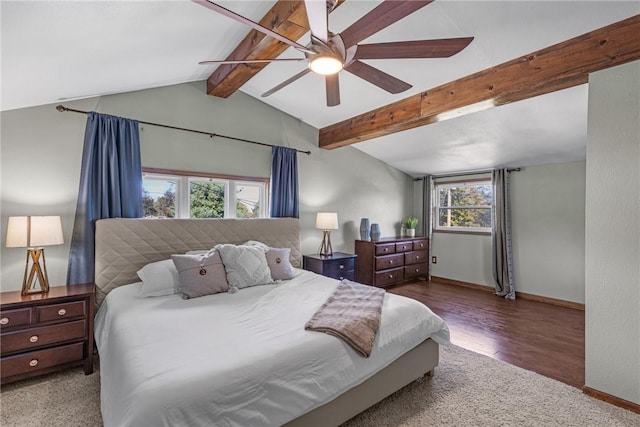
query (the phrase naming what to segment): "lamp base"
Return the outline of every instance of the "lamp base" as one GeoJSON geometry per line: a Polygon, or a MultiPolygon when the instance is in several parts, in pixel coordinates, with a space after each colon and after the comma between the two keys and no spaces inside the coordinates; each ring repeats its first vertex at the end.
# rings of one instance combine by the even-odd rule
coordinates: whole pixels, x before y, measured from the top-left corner
{"type": "Polygon", "coordinates": [[[323,238],[319,254],[323,256],[332,256],[332,247],[330,237],[330,231],[328,230],[323,230],[323,238]]]}
{"type": "Polygon", "coordinates": [[[21,294],[23,295],[27,295],[35,293],[47,293],[49,290],[49,285],[44,252],[44,248],[28,248],[22,289],[21,294]],[[42,261],[42,267],[40,264],[40,258],[42,261]],[[39,289],[35,288],[38,284],[39,289]],[[29,268],[29,264],[31,264],[31,268],[29,268]]]}

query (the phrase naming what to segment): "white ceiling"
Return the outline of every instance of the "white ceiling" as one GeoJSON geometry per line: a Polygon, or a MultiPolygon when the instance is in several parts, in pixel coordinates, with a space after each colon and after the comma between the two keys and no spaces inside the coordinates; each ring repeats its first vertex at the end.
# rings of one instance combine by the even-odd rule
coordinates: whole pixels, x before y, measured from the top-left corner
{"type": "MultiPolygon", "coordinates": [[[[105,94],[117,93],[206,79],[216,67],[197,65],[203,59],[224,59],[246,34],[249,28],[186,0],[162,1],[13,1],[1,0],[2,43],[1,48],[2,71],[1,108],[7,110],[105,94]]],[[[365,42],[376,42],[471,36],[476,37],[470,46],[456,56],[445,59],[380,60],[367,62],[413,85],[413,89],[394,96],[346,72],[340,74],[341,106],[326,107],[322,77],[309,74],[268,98],[260,98],[260,94],[303,69],[305,63],[273,63],[246,84],[241,90],[313,126],[320,128],[486,68],[640,13],[640,1],[464,1],[439,0],[369,38],[365,42]]],[[[411,175],[482,169],[500,166],[522,166],[581,160],[585,157],[587,106],[587,86],[582,86],[357,144],[357,148],[411,175]]],[[[348,0],[330,15],[329,28],[334,32],[340,32],[379,3],[375,1],[348,0]]],[[[218,1],[224,6],[253,20],[259,20],[275,1],[218,1]]],[[[282,57],[300,57],[299,53],[290,48],[282,57]]],[[[308,42],[307,34],[301,39],[302,45],[308,42]]]]}

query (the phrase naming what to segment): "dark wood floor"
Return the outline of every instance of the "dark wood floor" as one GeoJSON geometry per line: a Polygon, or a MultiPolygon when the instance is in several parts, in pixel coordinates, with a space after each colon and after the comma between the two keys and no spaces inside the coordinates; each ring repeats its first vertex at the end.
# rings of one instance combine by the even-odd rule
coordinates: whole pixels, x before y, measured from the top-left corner
{"type": "Polygon", "coordinates": [[[453,344],[506,362],[580,388],[584,385],[585,358],[584,339],[584,315],[583,311],[532,301],[517,299],[513,301],[498,297],[489,292],[452,285],[420,281],[396,286],[386,289],[390,292],[417,299],[425,304],[446,321],[450,329],[453,344]]]}

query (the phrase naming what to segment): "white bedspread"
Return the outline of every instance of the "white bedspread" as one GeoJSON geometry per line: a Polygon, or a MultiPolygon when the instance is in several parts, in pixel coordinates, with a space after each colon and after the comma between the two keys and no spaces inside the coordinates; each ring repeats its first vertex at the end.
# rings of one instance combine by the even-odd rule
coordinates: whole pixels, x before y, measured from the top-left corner
{"type": "Polygon", "coordinates": [[[333,399],[348,389],[362,382],[428,337],[441,344],[449,341],[449,332],[444,322],[420,302],[388,293],[385,297],[380,327],[371,358],[363,358],[341,340],[326,334],[304,330],[304,325],[334,290],[339,281],[301,270],[297,277],[283,284],[245,288],[234,294],[227,293],[186,300],[177,295],[142,299],[136,297],[140,283],[121,287],[109,294],[96,315],[95,334],[100,357],[102,414],[105,426],[243,426],[270,426],[281,425],[333,399]]]}

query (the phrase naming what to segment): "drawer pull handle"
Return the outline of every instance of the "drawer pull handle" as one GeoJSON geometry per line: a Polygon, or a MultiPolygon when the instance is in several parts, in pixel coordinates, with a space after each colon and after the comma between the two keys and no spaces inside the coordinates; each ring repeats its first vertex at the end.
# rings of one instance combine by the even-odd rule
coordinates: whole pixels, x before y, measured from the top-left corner
{"type": "Polygon", "coordinates": [[[0,319],[0,325],[5,325],[9,323],[10,319],[6,317],[4,317],[0,319]]]}
{"type": "Polygon", "coordinates": [[[416,268],[415,271],[417,273],[420,271],[419,268],[416,268]]]}
{"type": "Polygon", "coordinates": [[[67,309],[61,309],[57,311],[58,315],[63,316],[65,315],[67,311],[65,310],[67,309]]]}
{"type": "Polygon", "coordinates": [[[339,276],[339,280],[343,280],[345,278],[343,276],[339,276]]]}
{"type": "Polygon", "coordinates": [[[36,343],[39,339],[40,338],[36,335],[29,337],[29,341],[32,343],[36,343]]]}
{"type": "Polygon", "coordinates": [[[384,248],[384,251],[387,252],[388,250],[388,248],[384,248]]]}
{"type": "Polygon", "coordinates": [[[393,260],[389,260],[389,264],[393,264],[393,260]]]}
{"type": "Polygon", "coordinates": [[[339,265],[340,270],[341,269],[344,269],[344,265],[340,264],[342,265],[339,265]]]}
{"type": "Polygon", "coordinates": [[[29,362],[29,366],[34,367],[38,365],[38,361],[37,359],[33,359],[29,362]]]}
{"type": "Polygon", "coordinates": [[[419,255],[416,255],[416,260],[417,260],[421,257],[419,255]]]}
{"type": "Polygon", "coordinates": [[[393,275],[391,273],[388,277],[389,279],[393,279],[393,275]]]}

